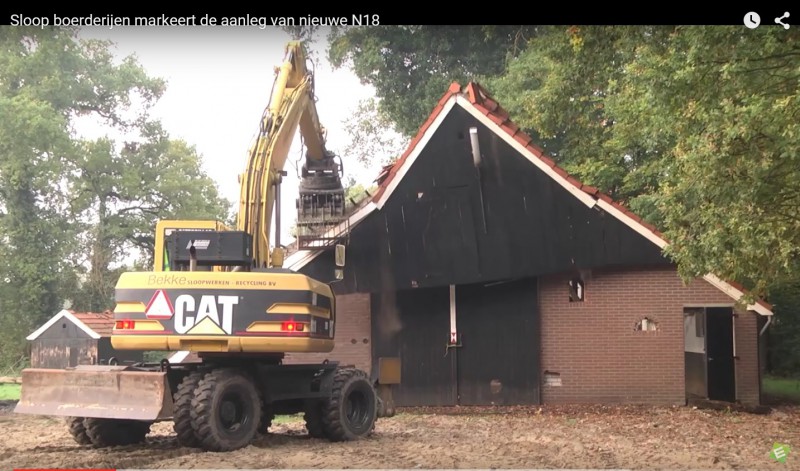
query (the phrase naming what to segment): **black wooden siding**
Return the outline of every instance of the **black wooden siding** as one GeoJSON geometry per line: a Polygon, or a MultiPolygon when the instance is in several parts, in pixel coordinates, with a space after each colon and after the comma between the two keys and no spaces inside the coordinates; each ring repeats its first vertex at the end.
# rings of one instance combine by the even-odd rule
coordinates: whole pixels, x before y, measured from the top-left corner
{"type": "Polygon", "coordinates": [[[459,405],[507,404],[511,405],[539,403],[540,334],[538,318],[537,287],[535,278],[488,284],[456,286],[457,327],[460,334],[461,347],[457,348],[459,405]]]}
{"type": "Polygon", "coordinates": [[[449,286],[423,289],[406,290],[395,293],[376,294],[372,296],[372,311],[373,365],[377,365],[376,358],[384,356],[401,358],[401,383],[393,393],[398,406],[443,406],[456,404],[455,365],[455,356],[447,355],[446,345],[449,331],[449,286]]]}
{"type": "MultiPolygon", "coordinates": [[[[588,207],[457,105],[444,120],[382,209],[374,212],[352,229],[349,240],[345,281],[334,284],[337,292],[367,292],[495,281],[500,279],[528,277],[583,268],[639,265],[666,265],[670,263],[655,245],[612,216],[588,207]],[[472,126],[478,128],[483,160],[479,170],[473,166],[468,134],[472,126]]],[[[300,270],[313,277],[329,281],[333,272],[332,254],[326,252],[300,270]]]]}
{"type": "Polygon", "coordinates": [[[373,365],[380,356],[401,357],[402,379],[393,396],[399,406],[430,406],[508,404],[539,404],[539,365],[540,337],[538,324],[537,291],[535,278],[505,282],[456,286],[456,317],[461,346],[448,348],[450,326],[449,287],[422,288],[389,293],[372,294],[373,365]]]}

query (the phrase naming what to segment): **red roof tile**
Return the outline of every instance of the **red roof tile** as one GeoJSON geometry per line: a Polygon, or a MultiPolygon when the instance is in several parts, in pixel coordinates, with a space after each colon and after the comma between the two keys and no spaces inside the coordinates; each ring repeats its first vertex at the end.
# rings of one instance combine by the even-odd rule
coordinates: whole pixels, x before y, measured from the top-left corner
{"type": "Polygon", "coordinates": [[[509,134],[513,136],[519,129],[519,127],[512,122],[508,121],[502,125],[503,130],[507,132],[509,134]]]}
{"type": "Polygon", "coordinates": [[[513,136],[515,140],[522,144],[524,146],[528,146],[532,140],[530,136],[523,132],[518,132],[513,136]]]}
{"type": "Polygon", "coordinates": [[[541,160],[551,168],[556,166],[556,163],[551,159],[544,155],[539,155],[539,159],[541,160]]]}
{"type": "Polygon", "coordinates": [[[584,184],[581,189],[588,194],[595,196],[599,193],[598,189],[589,185],[584,184]]]}
{"type": "Polygon", "coordinates": [[[96,313],[78,312],[70,311],[74,316],[92,330],[102,337],[109,337],[112,332],[114,324],[114,319],[113,314],[110,310],[103,313],[96,313]]]}

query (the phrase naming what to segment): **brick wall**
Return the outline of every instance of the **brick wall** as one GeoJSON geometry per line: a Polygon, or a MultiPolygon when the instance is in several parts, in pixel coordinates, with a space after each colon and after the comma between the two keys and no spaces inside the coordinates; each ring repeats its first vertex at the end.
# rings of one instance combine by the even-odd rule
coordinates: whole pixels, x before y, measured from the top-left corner
{"type": "Polygon", "coordinates": [[[760,399],[759,353],[758,348],[758,313],[742,311],[735,320],[736,336],[736,354],[739,358],[736,362],[736,372],[737,400],[747,404],[757,405],[760,399]]]}
{"type": "MultiPolygon", "coordinates": [[[[551,276],[540,279],[540,297],[542,340],[542,372],[558,372],[562,386],[543,385],[543,403],[615,402],[677,404],[685,404],[683,309],[686,305],[733,305],[732,299],[701,279],[685,287],[673,269],[629,271],[596,271],[585,280],[584,302],[569,302],[568,276],[551,276]],[[658,330],[647,332],[634,330],[644,316],[658,323],[658,330]]],[[[737,354],[736,367],[737,399],[750,404],[758,403],[759,389],[756,313],[742,311],[735,321],[737,354]]]]}
{"type": "Polygon", "coordinates": [[[283,363],[307,363],[320,362],[327,359],[345,364],[353,364],[369,374],[371,369],[371,355],[372,349],[371,340],[370,301],[369,294],[356,293],[358,294],[340,295],[336,297],[336,308],[335,347],[332,352],[323,354],[287,353],[283,363]]]}

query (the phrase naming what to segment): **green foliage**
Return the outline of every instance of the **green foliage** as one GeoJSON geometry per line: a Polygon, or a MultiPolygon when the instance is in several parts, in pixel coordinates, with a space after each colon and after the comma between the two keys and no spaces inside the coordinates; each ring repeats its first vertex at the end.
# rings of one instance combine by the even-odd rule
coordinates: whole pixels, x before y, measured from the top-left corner
{"type": "Polygon", "coordinates": [[[571,174],[628,205],[645,219],[658,223],[661,218],[652,197],[658,189],[664,175],[665,149],[670,146],[668,117],[651,115],[649,111],[649,89],[629,93],[630,64],[638,60],[642,49],[661,42],[670,29],[658,27],[553,27],[541,28],[523,53],[509,62],[507,75],[487,81],[487,85],[510,112],[517,124],[529,130],[536,140],[571,174]],[[653,122],[651,127],[649,121],[639,119],[644,115],[653,122]]]}
{"type": "Polygon", "coordinates": [[[0,156],[0,272],[0,365],[13,363],[25,353],[25,336],[71,300],[72,307],[94,311],[113,308],[111,299],[118,274],[137,252],[152,258],[153,230],[157,218],[226,218],[230,204],[220,199],[212,180],[201,171],[196,150],[182,141],[170,140],[159,124],[148,119],[148,112],[164,91],[164,81],[149,77],[134,58],[117,59],[109,49],[110,42],[79,40],[74,29],[0,27],[0,156]],[[86,122],[104,126],[108,133],[123,138],[82,141],[76,130],[86,122]]]}
{"type": "Polygon", "coordinates": [[[0,384],[0,400],[19,400],[21,392],[21,384],[0,384]]]}
{"type": "Polygon", "coordinates": [[[783,401],[789,401],[795,404],[800,404],[800,379],[796,379],[770,376],[763,377],[762,388],[762,393],[766,396],[783,401]]]}
{"type": "Polygon", "coordinates": [[[671,151],[673,162],[670,178],[663,189],[663,209],[666,214],[667,234],[672,243],[670,252],[680,264],[681,272],[687,277],[714,271],[723,277],[748,281],[757,295],[766,293],[768,286],[800,278],[800,132],[800,33],[778,35],[782,30],[765,28],[748,35],[732,27],[728,28],[681,28],[672,40],[671,49],[681,51],[671,55],[660,71],[675,76],[676,80],[663,83],[664,92],[657,102],[656,112],[670,112],[675,118],[675,144],[671,151]],[[680,99],[669,96],[673,93],[681,92],[680,99]]]}
{"type": "Polygon", "coordinates": [[[357,108],[353,113],[344,123],[344,129],[350,140],[342,153],[348,161],[354,160],[365,166],[378,165],[386,165],[399,157],[408,145],[409,140],[397,132],[391,119],[383,112],[379,108],[377,99],[371,98],[359,102],[357,108]]]}
{"type": "Polygon", "coordinates": [[[374,194],[377,189],[376,184],[368,188],[362,184],[357,182],[351,177],[345,184],[345,192],[346,210],[351,211],[361,203],[365,198],[369,198],[369,195],[374,194]]]}
{"type": "Polygon", "coordinates": [[[73,30],[6,27],[0,27],[0,156],[0,254],[0,330],[4,338],[0,342],[0,363],[14,362],[24,351],[24,338],[33,328],[60,308],[67,289],[75,286],[75,279],[68,262],[75,245],[72,241],[75,230],[70,217],[67,187],[70,168],[68,162],[77,155],[78,148],[73,138],[73,124],[77,117],[92,116],[119,127],[133,124],[126,115],[132,102],[130,95],[134,93],[145,98],[158,96],[164,86],[161,82],[148,80],[131,61],[115,65],[103,42],[78,43],[73,30]]]}
{"type": "Polygon", "coordinates": [[[770,372],[779,376],[791,376],[800,379],[800,282],[785,284],[772,288],[770,298],[774,305],[775,316],[772,324],[768,330],[768,363],[770,372]]]}
{"type": "Polygon", "coordinates": [[[149,363],[160,363],[163,359],[167,359],[176,352],[162,351],[144,351],[143,354],[143,361],[149,363]]]}
{"type": "Polygon", "coordinates": [[[551,27],[539,31],[524,53],[509,63],[508,74],[489,83],[500,101],[505,104],[520,125],[533,129],[561,165],[584,181],[610,194],[664,230],[671,243],[669,251],[686,279],[712,272],[724,278],[746,282],[758,294],[764,294],[768,285],[796,277],[800,242],[800,216],[796,202],[800,187],[800,164],[798,154],[798,71],[800,51],[797,32],[766,28],[754,31],[733,27],[551,27]]]}
{"type": "Polygon", "coordinates": [[[362,82],[373,86],[380,101],[379,109],[394,122],[401,133],[410,136],[414,134],[452,82],[457,81],[464,83],[479,76],[492,76],[502,73],[505,67],[506,52],[511,52],[535,31],[534,27],[516,26],[441,26],[417,25],[413,26],[382,26],[343,28],[333,29],[330,37],[329,59],[336,68],[349,63],[362,82]]]}
{"type": "Polygon", "coordinates": [[[87,249],[89,271],[82,292],[74,298],[73,308],[95,312],[113,308],[114,287],[119,276],[127,267],[112,268],[113,263],[123,261],[129,254],[138,253],[146,265],[151,265],[154,254],[154,228],[158,219],[227,219],[230,203],[220,197],[215,184],[200,167],[200,158],[193,147],[180,140],[171,140],[157,123],[147,123],[139,140],[126,142],[119,151],[111,140],[105,139],[83,143],[83,151],[75,163],[76,177],[73,182],[73,209],[84,222],[83,242],[87,249]]]}

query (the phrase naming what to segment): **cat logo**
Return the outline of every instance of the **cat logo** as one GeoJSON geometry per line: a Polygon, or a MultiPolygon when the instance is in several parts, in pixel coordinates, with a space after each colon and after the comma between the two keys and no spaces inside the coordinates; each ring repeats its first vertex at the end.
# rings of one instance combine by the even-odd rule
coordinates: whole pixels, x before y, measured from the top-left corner
{"type": "Polygon", "coordinates": [[[232,334],[232,321],[234,306],[238,304],[239,296],[227,296],[201,295],[198,303],[193,295],[184,294],[177,297],[174,304],[175,312],[174,324],[177,334],[192,334],[196,335],[219,334],[232,334]]]}

